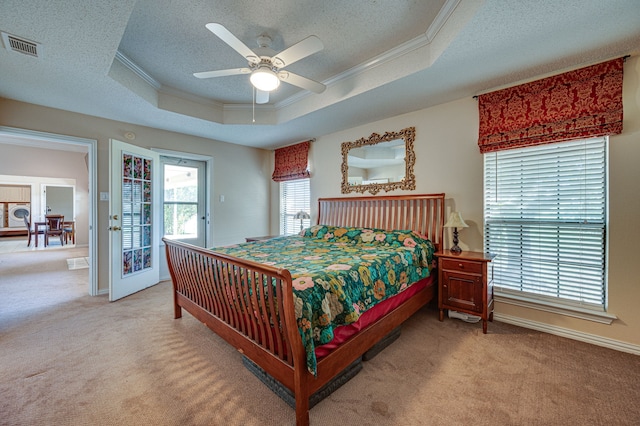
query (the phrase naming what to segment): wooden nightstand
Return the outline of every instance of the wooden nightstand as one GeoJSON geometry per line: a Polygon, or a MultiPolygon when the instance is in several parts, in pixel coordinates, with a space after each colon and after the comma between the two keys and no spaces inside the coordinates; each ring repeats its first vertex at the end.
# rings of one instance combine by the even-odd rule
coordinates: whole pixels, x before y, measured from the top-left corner
{"type": "Polygon", "coordinates": [[[493,267],[490,263],[496,255],[477,252],[468,252],[455,253],[448,250],[437,252],[439,277],[438,283],[438,296],[439,318],[442,322],[444,318],[444,310],[449,309],[482,317],[483,323],[483,333],[487,334],[487,321],[493,321],[493,267]]]}

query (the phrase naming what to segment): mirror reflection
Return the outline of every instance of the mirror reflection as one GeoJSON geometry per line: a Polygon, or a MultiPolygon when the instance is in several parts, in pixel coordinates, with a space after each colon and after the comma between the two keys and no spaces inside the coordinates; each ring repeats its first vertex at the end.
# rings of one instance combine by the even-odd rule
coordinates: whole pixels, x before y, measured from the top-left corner
{"type": "Polygon", "coordinates": [[[368,191],[374,195],[381,190],[387,191],[395,189],[405,189],[410,190],[415,189],[415,179],[413,175],[413,167],[415,160],[413,149],[413,144],[415,136],[415,127],[410,127],[397,132],[388,132],[383,135],[374,133],[368,138],[363,138],[353,142],[343,142],[342,147],[343,160],[342,169],[343,176],[342,185],[342,193],[357,192],[363,192],[368,191]]]}
{"type": "Polygon", "coordinates": [[[351,149],[348,154],[348,181],[350,185],[365,185],[375,183],[382,183],[399,182],[403,180],[405,176],[405,158],[406,150],[404,140],[400,139],[394,139],[394,140],[373,145],[364,146],[351,149]]]}

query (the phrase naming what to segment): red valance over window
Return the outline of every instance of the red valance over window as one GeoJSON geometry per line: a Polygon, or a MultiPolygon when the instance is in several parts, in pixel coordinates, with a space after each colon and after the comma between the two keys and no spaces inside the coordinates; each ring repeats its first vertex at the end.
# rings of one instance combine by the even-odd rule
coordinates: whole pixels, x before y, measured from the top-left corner
{"type": "Polygon", "coordinates": [[[623,57],[606,62],[518,86],[497,91],[479,96],[479,110],[480,120],[478,144],[482,153],[567,140],[617,134],[622,133],[623,109],[622,99],[623,57]]]}
{"type": "Polygon", "coordinates": [[[275,165],[272,179],[277,182],[286,181],[304,178],[309,178],[310,174],[308,168],[308,153],[310,145],[310,141],[306,141],[298,144],[281,148],[275,150],[275,165]]]}

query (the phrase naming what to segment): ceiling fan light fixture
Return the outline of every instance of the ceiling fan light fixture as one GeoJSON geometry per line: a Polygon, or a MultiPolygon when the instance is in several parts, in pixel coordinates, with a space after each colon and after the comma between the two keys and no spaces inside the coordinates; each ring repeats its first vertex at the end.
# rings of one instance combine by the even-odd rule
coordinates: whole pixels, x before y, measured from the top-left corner
{"type": "Polygon", "coordinates": [[[279,87],[280,81],[276,73],[266,66],[262,66],[257,69],[253,71],[250,77],[250,81],[255,88],[262,91],[269,92],[274,90],[279,87]]]}

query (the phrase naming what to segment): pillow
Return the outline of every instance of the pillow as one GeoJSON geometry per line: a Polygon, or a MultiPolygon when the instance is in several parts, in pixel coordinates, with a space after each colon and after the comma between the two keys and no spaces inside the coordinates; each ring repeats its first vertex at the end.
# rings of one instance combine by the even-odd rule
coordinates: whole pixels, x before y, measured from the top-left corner
{"type": "Polygon", "coordinates": [[[316,239],[321,239],[331,242],[338,242],[354,244],[366,244],[413,247],[417,244],[429,241],[410,230],[387,230],[374,228],[340,227],[324,225],[316,225],[304,230],[301,236],[316,239]]]}
{"type": "Polygon", "coordinates": [[[396,247],[403,247],[412,248],[419,246],[415,252],[421,259],[421,264],[427,267],[431,272],[435,267],[434,258],[435,248],[430,240],[411,230],[388,230],[373,228],[339,227],[324,225],[316,225],[301,231],[300,236],[308,238],[346,244],[378,245],[396,247]]]}

